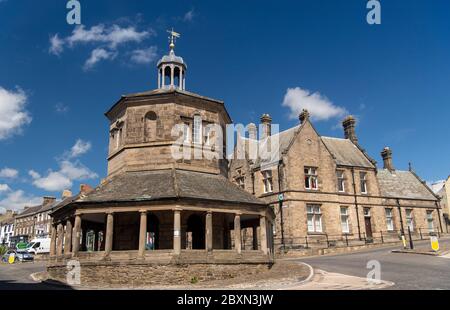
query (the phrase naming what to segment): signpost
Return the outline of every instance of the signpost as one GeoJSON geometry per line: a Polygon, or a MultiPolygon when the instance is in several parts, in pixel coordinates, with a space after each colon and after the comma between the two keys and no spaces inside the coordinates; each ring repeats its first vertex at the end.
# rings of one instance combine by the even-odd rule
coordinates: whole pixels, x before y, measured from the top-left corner
{"type": "Polygon", "coordinates": [[[8,263],[10,264],[14,264],[15,262],[15,253],[11,253],[8,258],[8,263]]]}

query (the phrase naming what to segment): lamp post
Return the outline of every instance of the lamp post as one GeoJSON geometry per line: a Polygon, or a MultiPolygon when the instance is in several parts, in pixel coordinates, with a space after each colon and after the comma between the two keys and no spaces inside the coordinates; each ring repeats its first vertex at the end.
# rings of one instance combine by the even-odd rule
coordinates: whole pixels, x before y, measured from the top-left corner
{"type": "Polygon", "coordinates": [[[33,226],[32,239],[34,239],[36,234],[35,228],[36,230],[36,223],[37,217],[38,216],[34,215],[33,220],[33,226]]]}

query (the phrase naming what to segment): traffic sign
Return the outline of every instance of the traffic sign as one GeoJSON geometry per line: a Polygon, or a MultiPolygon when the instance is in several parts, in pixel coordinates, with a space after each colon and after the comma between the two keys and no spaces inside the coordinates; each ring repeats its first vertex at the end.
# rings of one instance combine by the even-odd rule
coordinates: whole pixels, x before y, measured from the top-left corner
{"type": "Polygon", "coordinates": [[[284,200],[284,196],[282,193],[278,195],[278,199],[280,202],[284,200]]]}
{"type": "Polygon", "coordinates": [[[439,251],[439,242],[437,237],[435,236],[431,236],[430,239],[431,243],[431,247],[435,252],[439,251]]]}

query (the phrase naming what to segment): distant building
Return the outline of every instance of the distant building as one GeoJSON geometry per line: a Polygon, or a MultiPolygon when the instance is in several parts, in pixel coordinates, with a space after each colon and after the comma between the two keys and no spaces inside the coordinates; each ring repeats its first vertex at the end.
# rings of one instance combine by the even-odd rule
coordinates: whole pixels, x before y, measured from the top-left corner
{"type": "Polygon", "coordinates": [[[14,223],[15,219],[12,217],[10,218],[5,220],[1,222],[0,223],[0,245],[5,245],[9,247],[10,243],[10,239],[14,234],[14,223]]]}
{"type": "Polygon", "coordinates": [[[450,199],[450,175],[446,180],[436,183],[432,184],[432,187],[436,194],[440,199],[440,204],[444,213],[444,215],[446,222],[446,226],[450,225],[450,203],[449,205],[450,199]]]}

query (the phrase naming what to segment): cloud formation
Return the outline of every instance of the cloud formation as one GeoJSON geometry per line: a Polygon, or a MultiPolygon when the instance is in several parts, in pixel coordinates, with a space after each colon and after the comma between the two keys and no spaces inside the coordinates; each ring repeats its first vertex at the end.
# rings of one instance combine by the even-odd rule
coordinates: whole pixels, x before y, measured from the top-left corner
{"type": "Polygon", "coordinates": [[[10,168],[6,167],[0,170],[0,178],[5,178],[3,179],[9,178],[7,179],[12,179],[17,177],[19,173],[17,170],[10,168]]]}
{"type": "Polygon", "coordinates": [[[307,109],[311,114],[311,118],[318,121],[327,120],[334,118],[341,117],[348,113],[344,107],[337,106],[327,98],[319,93],[318,92],[312,93],[308,90],[297,87],[295,88],[288,88],[283,101],[282,106],[287,107],[291,110],[289,117],[291,119],[296,119],[303,109],[307,109]]]}
{"type": "MultiPolygon", "coordinates": [[[[88,28],[82,25],[76,27],[68,37],[60,38],[58,34],[53,35],[50,39],[49,53],[57,56],[61,55],[66,47],[73,48],[79,45],[93,45],[94,49],[91,52],[90,56],[86,61],[83,67],[85,71],[92,69],[95,65],[104,60],[114,60],[119,54],[118,48],[129,43],[140,43],[155,34],[154,30],[150,29],[141,31],[137,30],[135,26],[128,26],[124,27],[114,24],[108,27],[103,24],[99,24],[88,28]]],[[[132,61],[139,63],[147,63],[152,61],[156,56],[151,53],[156,51],[156,46],[155,50],[147,49],[138,49],[132,52],[132,61]]]]}
{"type": "Polygon", "coordinates": [[[28,98],[24,91],[18,87],[15,91],[13,90],[8,90],[0,86],[0,140],[4,140],[14,135],[22,132],[24,126],[28,125],[32,119],[28,111],[25,109],[28,98]]]}
{"type": "Polygon", "coordinates": [[[191,11],[186,12],[183,18],[183,21],[187,22],[191,22],[195,16],[195,12],[194,9],[189,10],[191,11]]]}
{"type": "Polygon", "coordinates": [[[42,203],[42,198],[31,195],[27,195],[23,190],[19,190],[15,191],[9,191],[7,195],[2,199],[0,199],[0,214],[6,210],[12,210],[16,211],[21,210],[26,206],[33,206],[38,205],[42,203]]]}
{"type": "Polygon", "coordinates": [[[152,46],[146,49],[137,49],[131,52],[131,60],[136,63],[139,64],[146,64],[151,63],[156,60],[157,56],[157,50],[156,46],[152,46]]]}
{"type": "Polygon", "coordinates": [[[92,146],[91,142],[82,140],[83,139],[78,139],[72,148],[71,148],[69,156],[70,158],[74,158],[84,154],[88,152],[91,148],[92,146]]]}
{"type": "Polygon", "coordinates": [[[9,186],[6,184],[0,184],[0,193],[9,191],[11,190],[9,186]]]}

